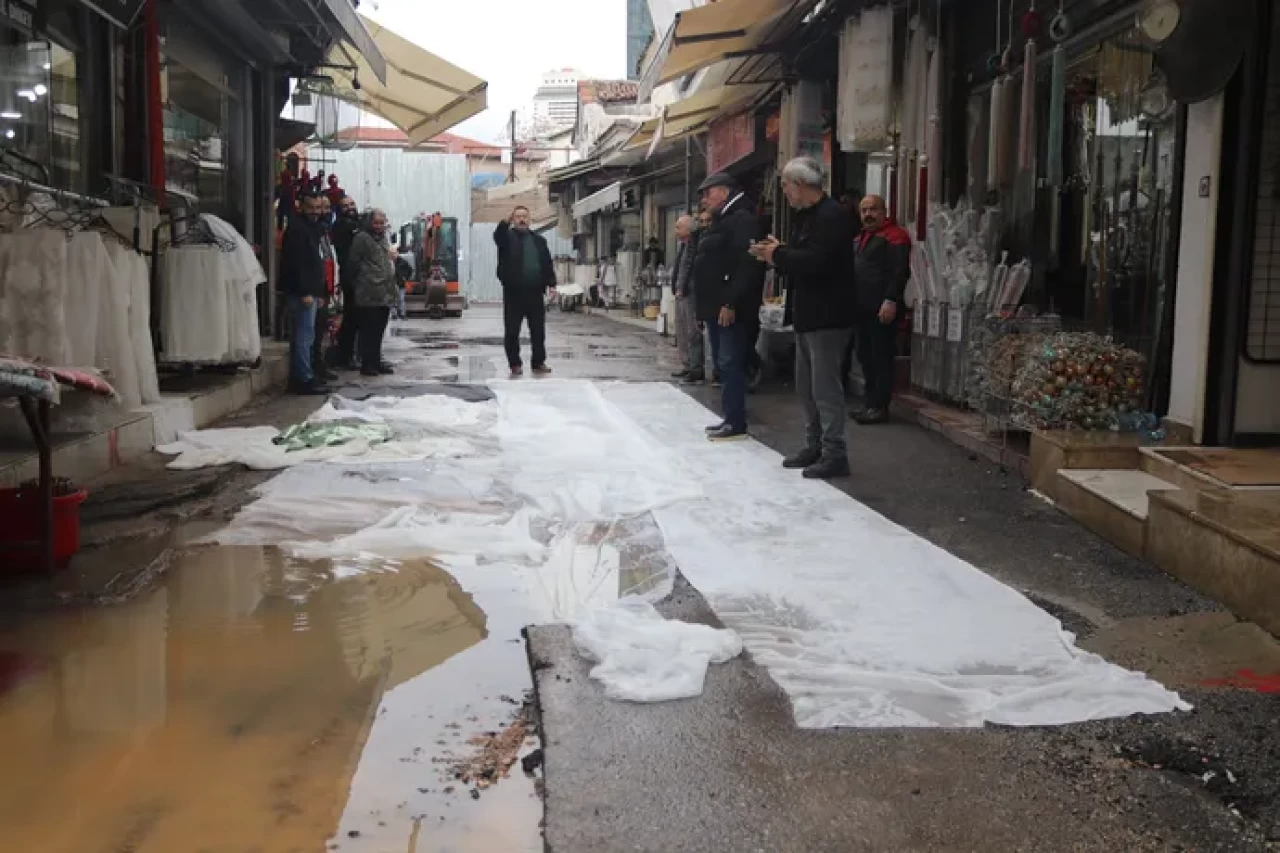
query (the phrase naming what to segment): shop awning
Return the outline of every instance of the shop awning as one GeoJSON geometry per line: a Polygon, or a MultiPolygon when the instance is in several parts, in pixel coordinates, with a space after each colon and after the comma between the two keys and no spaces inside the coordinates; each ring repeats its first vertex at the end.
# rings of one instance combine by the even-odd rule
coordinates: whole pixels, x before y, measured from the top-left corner
{"type": "Polygon", "coordinates": [[[548,170],[543,177],[548,185],[564,182],[601,169],[602,165],[596,158],[579,161],[557,169],[548,170]]]}
{"type": "Polygon", "coordinates": [[[386,84],[379,82],[363,53],[353,57],[345,45],[335,46],[328,59],[333,66],[355,65],[354,71],[338,68],[331,70],[338,96],[369,112],[388,120],[408,136],[410,146],[421,144],[484,110],[487,105],[487,83],[421,48],[390,30],[363,16],[358,16],[386,61],[386,84]]]}
{"type": "Polygon", "coordinates": [[[572,210],[575,218],[581,218],[604,209],[621,203],[621,192],[623,184],[620,180],[590,195],[574,204],[572,210]]]}
{"type": "Polygon", "coordinates": [[[348,0],[324,0],[324,4],[337,22],[345,38],[360,54],[368,68],[381,84],[388,84],[387,60],[365,23],[366,19],[355,11],[355,6],[348,0]]]}
{"type": "Polygon", "coordinates": [[[672,103],[665,108],[665,118],[652,119],[644,123],[624,146],[624,150],[633,150],[653,145],[655,136],[661,129],[661,136],[657,144],[668,141],[674,141],[703,130],[715,119],[746,108],[769,89],[768,85],[724,86],[697,93],[687,98],[672,103]]]}
{"type": "Polygon", "coordinates": [[[789,16],[798,23],[800,12],[814,5],[814,0],[721,0],[715,3],[697,7],[677,14],[651,67],[658,70],[646,73],[646,84],[653,86],[661,85],[721,61],[751,55],[764,49],[766,44],[784,35],[779,25],[789,16]]]}

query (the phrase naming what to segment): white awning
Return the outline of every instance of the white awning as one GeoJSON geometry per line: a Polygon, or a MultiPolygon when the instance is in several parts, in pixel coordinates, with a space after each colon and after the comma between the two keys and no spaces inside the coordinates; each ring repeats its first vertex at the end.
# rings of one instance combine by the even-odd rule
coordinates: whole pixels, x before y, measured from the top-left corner
{"type": "Polygon", "coordinates": [[[410,146],[417,146],[484,110],[487,103],[487,83],[479,78],[422,49],[412,42],[363,16],[358,16],[386,62],[386,84],[380,83],[374,70],[361,52],[354,56],[340,43],[329,55],[330,68],[325,70],[339,86],[339,97],[389,121],[408,136],[410,146]]]}
{"type": "Polygon", "coordinates": [[[716,119],[748,108],[772,88],[768,85],[761,84],[748,86],[723,86],[697,93],[687,98],[668,104],[664,111],[665,123],[657,119],[650,119],[642,124],[624,146],[624,150],[644,149],[675,141],[689,135],[702,132],[716,119]]]}
{"type": "Polygon", "coordinates": [[[785,35],[786,31],[778,26],[789,16],[792,26],[799,23],[799,14],[805,12],[814,5],[814,0],[721,0],[717,2],[680,12],[665,36],[660,50],[645,75],[646,91],[723,60],[750,55],[767,48],[767,43],[785,35]]]}
{"type": "Polygon", "coordinates": [[[575,203],[572,207],[574,218],[581,218],[609,207],[619,205],[621,201],[622,182],[618,181],[598,191],[575,203]]]}

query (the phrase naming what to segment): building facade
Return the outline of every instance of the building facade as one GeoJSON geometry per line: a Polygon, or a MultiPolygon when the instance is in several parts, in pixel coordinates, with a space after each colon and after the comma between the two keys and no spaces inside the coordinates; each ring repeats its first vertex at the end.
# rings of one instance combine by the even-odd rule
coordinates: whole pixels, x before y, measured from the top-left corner
{"type": "Polygon", "coordinates": [[[627,75],[629,80],[638,80],[640,75],[640,61],[654,35],[654,23],[650,10],[648,0],[627,0],[627,48],[626,52],[627,62],[627,75]]]}
{"type": "Polygon", "coordinates": [[[567,68],[545,72],[542,81],[534,95],[531,126],[529,135],[534,138],[540,138],[574,124],[577,117],[577,103],[578,85],[581,75],[577,70],[567,68]]]}

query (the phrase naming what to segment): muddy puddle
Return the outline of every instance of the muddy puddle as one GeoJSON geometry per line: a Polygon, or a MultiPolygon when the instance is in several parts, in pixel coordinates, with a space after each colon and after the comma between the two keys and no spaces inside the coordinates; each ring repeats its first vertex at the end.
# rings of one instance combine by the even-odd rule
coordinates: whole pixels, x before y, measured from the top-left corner
{"type": "MultiPolygon", "coordinates": [[[[4,850],[50,853],[118,853],[372,851],[505,851],[541,851],[541,803],[518,761],[504,779],[500,772],[482,791],[456,780],[456,767],[480,749],[471,739],[509,730],[529,680],[519,628],[530,621],[519,600],[494,587],[473,598],[447,573],[427,562],[384,564],[294,561],[272,549],[220,547],[184,550],[157,587],[125,605],[51,612],[0,629],[0,824],[4,850]]],[[[525,754],[536,745],[516,735],[516,749],[525,754]]]]}

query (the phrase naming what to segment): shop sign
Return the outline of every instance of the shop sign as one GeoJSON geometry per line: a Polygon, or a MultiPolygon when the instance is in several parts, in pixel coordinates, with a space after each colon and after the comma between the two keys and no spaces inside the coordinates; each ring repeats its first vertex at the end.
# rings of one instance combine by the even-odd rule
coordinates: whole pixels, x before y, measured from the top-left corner
{"type": "Polygon", "coordinates": [[[912,312],[912,331],[914,335],[924,335],[924,324],[925,312],[924,308],[920,303],[916,303],[912,312]]]}
{"type": "Polygon", "coordinates": [[[4,18],[5,22],[28,34],[35,34],[38,28],[37,14],[38,10],[36,0],[0,0],[3,7],[4,18]]]}
{"type": "Polygon", "coordinates": [[[146,0],[83,0],[84,4],[90,7],[119,27],[127,29],[131,27],[145,4],[146,0]]]}
{"type": "Polygon", "coordinates": [[[946,339],[949,342],[957,343],[962,340],[963,328],[963,310],[959,308],[949,308],[948,313],[946,339]]]}
{"type": "Polygon", "coordinates": [[[941,329],[941,309],[939,305],[931,303],[928,307],[928,326],[927,333],[929,337],[934,338],[940,337],[941,329]]]}
{"type": "Polygon", "coordinates": [[[752,153],[755,147],[753,115],[747,111],[715,122],[711,125],[708,135],[707,158],[707,172],[712,173],[721,171],[752,153]]]}

